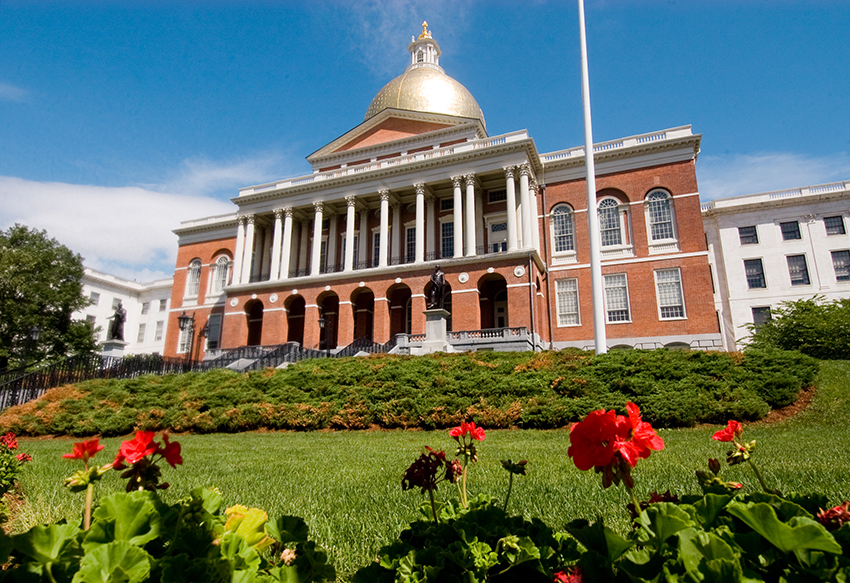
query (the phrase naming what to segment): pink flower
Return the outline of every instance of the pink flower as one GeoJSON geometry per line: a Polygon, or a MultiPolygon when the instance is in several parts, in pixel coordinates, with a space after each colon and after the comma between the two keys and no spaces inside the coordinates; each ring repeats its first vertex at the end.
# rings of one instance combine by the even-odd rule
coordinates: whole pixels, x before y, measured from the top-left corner
{"type": "Polygon", "coordinates": [[[741,439],[743,430],[741,423],[734,420],[729,420],[726,428],[715,433],[711,438],[715,440],[725,442],[730,442],[741,439]]]}
{"type": "Polygon", "coordinates": [[[103,449],[104,445],[99,445],[99,437],[92,440],[81,442],[75,442],[74,444],[72,453],[67,454],[63,454],[62,458],[73,459],[81,459],[85,463],[99,451],[103,449]]]}
{"type": "Polygon", "coordinates": [[[473,439],[479,441],[483,441],[486,436],[483,428],[479,427],[473,422],[463,423],[458,427],[452,429],[448,432],[453,438],[457,439],[468,434],[473,439]]]}

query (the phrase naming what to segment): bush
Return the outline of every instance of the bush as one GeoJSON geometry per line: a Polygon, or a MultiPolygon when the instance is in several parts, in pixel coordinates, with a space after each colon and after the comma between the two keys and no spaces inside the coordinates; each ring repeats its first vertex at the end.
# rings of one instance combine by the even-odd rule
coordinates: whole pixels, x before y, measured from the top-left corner
{"type": "Polygon", "coordinates": [[[846,298],[827,302],[823,296],[816,296],[810,299],[783,302],[778,308],[773,311],[772,318],[757,329],[751,324],[750,345],[757,348],[775,348],[785,350],[794,350],[818,359],[850,359],[850,299],[846,298]]]}

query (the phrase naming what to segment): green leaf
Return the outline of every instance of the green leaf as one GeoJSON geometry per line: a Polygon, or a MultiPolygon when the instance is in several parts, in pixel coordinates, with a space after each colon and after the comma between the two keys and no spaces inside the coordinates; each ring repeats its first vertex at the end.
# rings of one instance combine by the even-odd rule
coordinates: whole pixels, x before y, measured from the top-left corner
{"type": "Polygon", "coordinates": [[[731,495],[706,494],[703,498],[693,504],[697,511],[697,514],[704,528],[708,528],[712,526],[717,517],[722,511],[732,500],[735,497],[731,495]]]}
{"type": "Polygon", "coordinates": [[[47,526],[36,526],[26,533],[14,536],[12,543],[14,550],[26,556],[34,562],[44,565],[48,565],[56,562],[68,551],[80,529],[76,525],[66,524],[55,524],[47,526]]]}
{"type": "Polygon", "coordinates": [[[740,581],[742,574],[739,558],[730,546],[719,537],[710,532],[698,531],[694,528],[688,528],[678,533],[679,542],[678,547],[680,560],[688,574],[694,580],[702,580],[706,575],[710,575],[708,580],[725,581],[740,581]],[[722,573],[724,578],[718,578],[722,573]]]}
{"type": "Polygon", "coordinates": [[[817,550],[838,554],[842,552],[841,547],[822,525],[811,519],[803,516],[795,516],[785,524],[779,520],[773,507],[766,503],[747,503],[733,502],[726,508],[729,513],[738,518],[784,553],[796,552],[806,550],[817,550]]]}
{"type": "Polygon", "coordinates": [[[604,525],[600,517],[593,525],[589,525],[588,521],[581,519],[574,520],[566,525],[566,530],[571,534],[585,547],[598,553],[604,557],[611,563],[615,561],[627,550],[634,546],[634,542],[625,539],[604,525]]]}
{"type": "Polygon", "coordinates": [[[296,516],[281,516],[275,521],[266,523],[265,527],[266,531],[270,536],[283,543],[289,543],[306,542],[308,539],[309,528],[303,518],[296,516]]]}
{"type": "Polygon", "coordinates": [[[540,551],[530,537],[518,537],[514,535],[510,535],[499,540],[496,548],[500,555],[509,565],[513,566],[528,561],[538,560],[542,557],[540,551]]]}
{"type": "Polygon", "coordinates": [[[672,536],[684,529],[696,526],[690,515],[686,511],[671,503],[665,502],[660,502],[651,505],[641,513],[637,520],[644,534],[648,537],[648,541],[654,546],[659,547],[672,536]]]}
{"type": "Polygon", "coordinates": [[[221,556],[229,562],[233,571],[242,570],[257,570],[261,563],[261,558],[255,549],[240,535],[233,532],[228,532],[222,536],[220,544],[220,550],[221,556]]]}
{"type": "Polygon", "coordinates": [[[329,563],[327,554],[317,547],[316,543],[312,541],[305,541],[297,544],[295,549],[296,553],[296,558],[294,564],[303,580],[315,583],[320,583],[326,581],[334,581],[336,578],[336,572],[334,567],[329,563]]]}
{"type": "Polygon", "coordinates": [[[157,511],[153,500],[154,494],[144,491],[135,491],[128,493],[118,493],[104,498],[94,512],[92,525],[85,535],[82,546],[86,551],[95,546],[123,540],[135,545],[140,546],[158,537],[160,533],[161,517],[157,511]]]}
{"type": "Polygon", "coordinates": [[[92,582],[115,583],[139,583],[146,580],[150,574],[151,558],[147,552],[133,545],[125,540],[121,540],[94,547],[87,551],[80,564],[80,569],[73,578],[73,583],[88,583],[92,582]]]}
{"type": "Polygon", "coordinates": [[[221,494],[216,490],[209,488],[205,488],[199,487],[191,491],[191,496],[201,500],[204,510],[213,515],[217,513],[221,507],[223,499],[221,494]]]}

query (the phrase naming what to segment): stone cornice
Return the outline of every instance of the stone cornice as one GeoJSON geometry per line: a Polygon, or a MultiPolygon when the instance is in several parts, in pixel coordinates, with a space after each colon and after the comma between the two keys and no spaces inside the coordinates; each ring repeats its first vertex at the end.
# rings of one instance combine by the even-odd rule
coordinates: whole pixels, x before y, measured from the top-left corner
{"type": "Polygon", "coordinates": [[[212,231],[224,228],[227,229],[232,229],[234,233],[238,224],[237,221],[238,217],[236,213],[224,215],[219,215],[181,222],[181,226],[171,231],[179,236],[212,231]]]}
{"type": "Polygon", "coordinates": [[[775,208],[822,202],[828,202],[833,200],[850,198],[850,181],[846,181],[787,190],[759,193],[719,199],[700,204],[703,217],[711,217],[720,215],[763,210],[767,208],[775,208]]]}

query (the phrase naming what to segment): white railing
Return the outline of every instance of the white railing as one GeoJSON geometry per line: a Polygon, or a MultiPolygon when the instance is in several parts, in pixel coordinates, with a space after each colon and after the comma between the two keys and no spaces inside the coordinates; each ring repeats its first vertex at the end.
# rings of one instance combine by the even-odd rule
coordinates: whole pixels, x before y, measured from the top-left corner
{"type": "MultiPolygon", "coordinates": [[[[615,150],[657,141],[673,139],[692,135],[690,126],[682,126],[677,128],[646,134],[595,144],[593,149],[595,153],[615,150]]],[[[583,146],[576,147],[541,155],[541,159],[544,163],[569,158],[576,158],[585,156],[585,150],[583,146]]]]}
{"type": "Polygon", "coordinates": [[[846,181],[777,191],[764,192],[718,199],[701,204],[701,211],[705,212],[713,209],[733,207],[748,204],[756,204],[779,200],[839,192],[850,191],[850,181],[846,181]]]}

